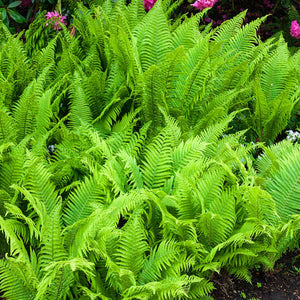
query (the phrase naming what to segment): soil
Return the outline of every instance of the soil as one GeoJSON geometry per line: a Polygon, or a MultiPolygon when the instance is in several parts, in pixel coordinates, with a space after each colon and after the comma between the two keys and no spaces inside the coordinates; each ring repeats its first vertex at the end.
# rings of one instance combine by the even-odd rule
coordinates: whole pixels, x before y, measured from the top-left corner
{"type": "Polygon", "coordinates": [[[269,271],[256,270],[252,272],[252,284],[242,281],[241,281],[229,276],[225,271],[221,272],[220,275],[214,276],[213,281],[216,288],[212,295],[215,300],[224,300],[228,299],[239,300],[252,300],[256,299],[269,300],[300,300],[300,249],[286,253],[275,265],[273,270],[269,271]]]}

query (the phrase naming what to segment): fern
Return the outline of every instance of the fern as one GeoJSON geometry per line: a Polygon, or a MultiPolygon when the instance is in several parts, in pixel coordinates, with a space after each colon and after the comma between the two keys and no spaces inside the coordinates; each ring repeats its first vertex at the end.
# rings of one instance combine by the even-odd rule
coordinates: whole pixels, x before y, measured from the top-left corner
{"type": "Polygon", "coordinates": [[[143,162],[142,171],[143,180],[146,187],[151,188],[158,188],[163,186],[166,180],[170,177],[171,173],[171,148],[170,141],[168,135],[168,130],[164,130],[161,134],[157,136],[153,142],[149,145],[145,151],[145,157],[143,162]]]}
{"type": "Polygon", "coordinates": [[[278,215],[281,217],[282,221],[287,221],[291,215],[299,213],[299,209],[298,202],[299,204],[298,195],[298,188],[299,174],[298,153],[289,155],[286,159],[282,161],[282,166],[279,171],[277,171],[271,179],[267,181],[266,185],[266,189],[271,195],[274,199],[276,204],[278,215]]]}
{"type": "Polygon", "coordinates": [[[147,15],[139,27],[134,34],[138,40],[137,45],[143,71],[147,70],[153,65],[157,65],[172,48],[171,41],[171,37],[166,18],[163,12],[160,2],[158,2],[155,6],[147,15]]]}

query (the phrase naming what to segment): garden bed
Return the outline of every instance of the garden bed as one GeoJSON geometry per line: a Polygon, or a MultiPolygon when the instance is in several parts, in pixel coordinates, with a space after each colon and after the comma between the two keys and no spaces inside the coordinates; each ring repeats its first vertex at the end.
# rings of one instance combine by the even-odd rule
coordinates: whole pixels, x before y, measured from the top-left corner
{"type": "Polygon", "coordinates": [[[252,284],[229,277],[228,273],[224,272],[215,276],[213,282],[216,289],[213,294],[215,300],[232,299],[236,300],[249,299],[276,300],[300,300],[300,259],[299,261],[300,250],[299,249],[295,251],[286,253],[275,265],[274,270],[269,271],[265,271],[258,269],[252,272],[252,284]]]}

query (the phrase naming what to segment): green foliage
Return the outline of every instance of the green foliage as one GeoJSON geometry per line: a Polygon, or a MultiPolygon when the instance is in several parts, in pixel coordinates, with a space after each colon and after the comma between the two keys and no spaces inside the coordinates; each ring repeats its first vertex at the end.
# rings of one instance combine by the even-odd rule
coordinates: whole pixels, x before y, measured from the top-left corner
{"type": "Polygon", "coordinates": [[[74,16],[75,37],[65,28],[43,44],[33,47],[34,40],[43,35],[42,29],[31,39],[31,34],[38,22],[29,29],[27,45],[12,36],[2,23],[0,30],[0,227],[4,240],[0,249],[0,289],[3,297],[14,299],[207,299],[214,288],[209,279],[222,268],[239,278],[251,281],[250,271],[257,263],[269,269],[286,249],[296,247],[300,236],[299,193],[299,146],[288,141],[269,146],[286,127],[290,118],[296,111],[299,94],[299,53],[291,54],[282,39],[262,42],[257,39],[256,31],[264,18],[242,27],[244,12],[211,32],[209,28],[201,32],[198,25],[203,14],[182,18],[182,22],[170,21],[170,3],[158,1],[154,8],[146,14],[140,1],[133,1],[128,6],[122,1],[106,1],[90,1],[91,10],[80,5],[74,16]],[[261,143],[245,143],[258,137],[261,143]]]}

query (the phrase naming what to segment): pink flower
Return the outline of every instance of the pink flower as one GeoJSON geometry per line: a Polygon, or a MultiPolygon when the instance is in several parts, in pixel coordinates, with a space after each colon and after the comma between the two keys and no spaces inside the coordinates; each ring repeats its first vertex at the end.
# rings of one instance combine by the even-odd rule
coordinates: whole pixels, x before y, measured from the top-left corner
{"type": "Polygon", "coordinates": [[[291,36],[295,37],[296,39],[300,39],[300,28],[298,23],[297,20],[293,20],[295,21],[292,21],[290,29],[290,32],[291,36]]]}
{"type": "Polygon", "coordinates": [[[146,11],[148,11],[153,7],[157,0],[143,0],[144,7],[146,11]]]}
{"type": "Polygon", "coordinates": [[[53,26],[52,28],[56,30],[60,30],[62,28],[59,26],[62,22],[62,24],[67,25],[66,21],[65,23],[66,17],[61,15],[55,10],[54,12],[47,12],[46,17],[46,19],[52,21],[51,23],[46,23],[46,26],[50,25],[48,24],[53,24],[53,26]],[[54,20],[54,24],[53,22],[54,20]]]}
{"type": "Polygon", "coordinates": [[[190,5],[200,10],[202,10],[209,7],[213,7],[213,5],[218,1],[216,0],[196,0],[196,2],[190,5]]]}

